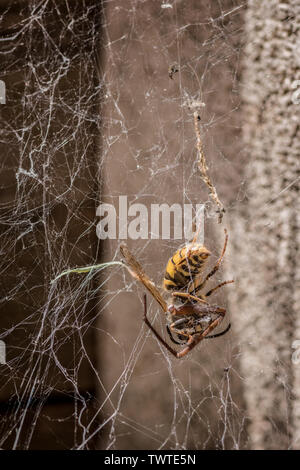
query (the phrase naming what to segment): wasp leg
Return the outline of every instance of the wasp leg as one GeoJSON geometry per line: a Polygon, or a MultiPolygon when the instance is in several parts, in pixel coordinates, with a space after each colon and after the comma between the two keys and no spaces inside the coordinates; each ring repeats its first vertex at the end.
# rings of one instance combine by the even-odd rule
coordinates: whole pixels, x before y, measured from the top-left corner
{"type": "Polygon", "coordinates": [[[229,323],[227,327],[222,332],[208,336],[207,336],[203,339],[211,339],[219,337],[225,334],[229,331],[231,327],[231,323],[229,323]]]}
{"type": "Polygon", "coordinates": [[[206,301],[196,296],[192,295],[189,293],[188,293],[175,292],[171,294],[176,297],[181,297],[193,300],[197,302],[203,303],[205,304],[209,304],[206,301]]]}
{"type": "Polygon", "coordinates": [[[224,229],[225,235],[225,239],[223,249],[221,254],[216,264],[209,274],[207,275],[202,283],[194,289],[194,291],[195,293],[202,289],[206,283],[218,270],[220,266],[226,251],[227,244],[228,240],[228,234],[226,229],[224,229]]]}
{"type": "Polygon", "coordinates": [[[164,340],[154,328],[149,321],[147,317],[147,310],[146,295],[144,295],[144,321],[146,324],[156,337],[163,345],[174,357],[178,358],[177,353],[178,355],[177,351],[170,347],[168,343],[164,340]]]}
{"type": "Polygon", "coordinates": [[[207,297],[214,293],[215,291],[223,286],[228,284],[236,282],[233,280],[229,280],[231,281],[225,281],[221,283],[209,291],[205,294],[205,297],[207,297]]]}

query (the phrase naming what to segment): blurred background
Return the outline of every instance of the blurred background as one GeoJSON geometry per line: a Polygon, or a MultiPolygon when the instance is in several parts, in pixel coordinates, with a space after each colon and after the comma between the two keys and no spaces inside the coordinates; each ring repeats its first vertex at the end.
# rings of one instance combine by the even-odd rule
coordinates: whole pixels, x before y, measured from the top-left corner
{"type": "MultiPolygon", "coordinates": [[[[180,0],[110,0],[12,1],[0,0],[1,159],[0,174],[1,287],[0,334],[2,350],[0,389],[0,447],[4,449],[258,449],[299,448],[300,395],[299,246],[299,151],[300,64],[298,55],[300,11],[300,1],[180,0]],[[233,277],[236,282],[219,290],[212,302],[225,307],[233,328],[224,337],[203,342],[181,361],[169,356],[142,322],[144,288],[119,264],[84,274],[70,274],[52,282],[64,269],[120,260],[119,217],[119,196],[127,196],[128,209],[132,204],[144,204],[150,214],[152,204],[205,204],[205,245],[212,252],[211,267],[223,248],[225,226],[229,234],[229,245],[222,268],[210,282],[209,287],[233,277]],[[202,101],[200,129],[210,175],[226,211],[221,225],[199,171],[191,101],[202,101]],[[104,203],[114,206],[117,216],[117,239],[100,240],[97,236],[97,208],[104,203]]],[[[166,262],[185,240],[152,238],[150,225],[146,239],[125,240],[151,279],[161,288],[166,262]]],[[[148,295],[149,314],[157,329],[165,336],[165,317],[148,295]]]]}

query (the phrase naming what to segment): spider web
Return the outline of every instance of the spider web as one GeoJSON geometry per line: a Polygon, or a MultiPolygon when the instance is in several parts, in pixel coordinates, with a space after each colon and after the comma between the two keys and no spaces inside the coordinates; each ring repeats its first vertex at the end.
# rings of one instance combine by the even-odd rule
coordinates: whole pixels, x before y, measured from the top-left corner
{"type": "MultiPolygon", "coordinates": [[[[233,330],[223,337],[203,342],[181,361],[171,358],[142,323],[142,297],[145,290],[119,265],[100,271],[66,276],[51,284],[51,280],[67,268],[120,260],[119,240],[99,240],[96,236],[96,209],[101,201],[118,208],[119,195],[126,195],[129,204],[206,204],[205,242],[215,262],[222,248],[224,221],[221,226],[197,166],[193,113],[187,105],[196,100],[206,104],[201,111],[201,131],[210,174],[227,212],[234,211],[243,197],[242,171],[244,156],[241,140],[240,87],[240,67],[245,39],[243,24],[244,2],[239,0],[193,1],[110,0],[106,1],[32,1],[1,2],[1,79],[5,81],[7,90],[6,105],[1,105],[1,247],[2,299],[0,339],[6,343],[7,361],[1,368],[1,420],[0,447],[18,449],[42,448],[79,449],[239,449],[247,446],[247,416],[243,395],[244,379],[240,371],[240,343],[233,330]],[[170,79],[168,69],[175,64],[178,70],[170,79]]],[[[128,241],[128,245],[152,280],[160,287],[167,259],[179,248],[178,240],[149,239],[128,241]]],[[[159,331],[165,335],[164,315],[148,297],[149,313],[159,331]]],[[[213,302],[226,307],[232,286],[226,286],[216,296],[213,302]]],[[[208,285],[213,286],[225,279],[222,268],[208,285]]],[[[229,268],[226,279],[234,277],[229,268]]]]}

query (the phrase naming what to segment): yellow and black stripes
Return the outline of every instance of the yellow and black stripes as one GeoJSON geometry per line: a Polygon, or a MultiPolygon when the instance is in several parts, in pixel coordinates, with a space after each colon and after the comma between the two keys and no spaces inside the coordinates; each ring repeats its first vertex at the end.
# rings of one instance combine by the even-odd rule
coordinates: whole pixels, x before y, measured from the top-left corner
{"type": "Polygon", "coordinates": [[[205,263],[210,253],[203,245],[188,245],[177,251],[168,261],[163,283],[164,288],[169,291],[177,291],[183,289],[196,278],[203,269],[205,263]]]}

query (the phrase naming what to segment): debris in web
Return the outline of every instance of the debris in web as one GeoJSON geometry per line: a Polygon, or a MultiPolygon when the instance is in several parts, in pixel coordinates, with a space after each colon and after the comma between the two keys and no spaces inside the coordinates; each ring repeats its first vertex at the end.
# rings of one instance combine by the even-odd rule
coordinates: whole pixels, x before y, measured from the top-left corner
{"type": "Polygon", "coordinates": [[[170,79],[173,79],[173,77],[178,71],[179,73],[179,66],[177,64],[173,64],[169,66],[168,72],[170,79]]]}
{"type": "Polygon", "coordinates": [[[69,269],[62,272],[56,277],[51,281],[51,284],[55,282],[62,277],[69,274],[74,273],[80,274],[84,273],[88,273],[92,271],[93,270],[101,271],[101,270],[113,265],[119,265],[123,266],[123,263],[118,261],[110,261],[112,262],[103,263],[89,266],[74,268],[69,269]]]}
{"type": "Polygon", "coordinates": [[[202,141],[201,136],[199,123],[201,119],[199,111],[199,107],[205,106],[203,102],[195,101],[189,105],[190,108],[195,110],[193,114],[194,118],[194,124],[197,141],[196,145],[198,152],[199,159],[198,162],[198,166],[200,173],[201,178],[208,187],[209,193],[211,198],[218,207],[216,211],[218,215],[218,222],[221,223],[225,212],[225,209],[219,198],[215,187],[210,178],[208,174],[208,167],[206,161],[205,155],[203,151],[202,141]]]}

